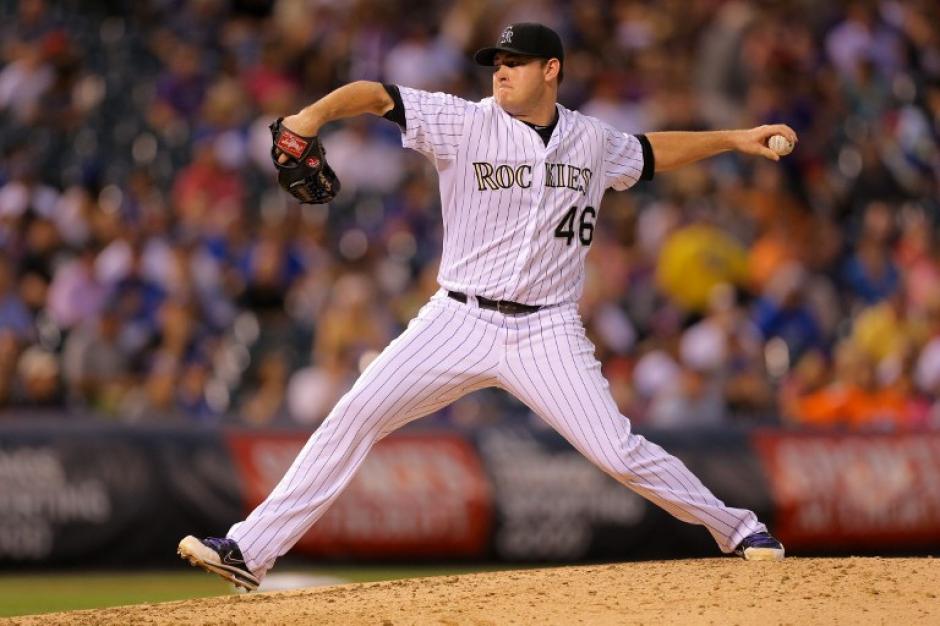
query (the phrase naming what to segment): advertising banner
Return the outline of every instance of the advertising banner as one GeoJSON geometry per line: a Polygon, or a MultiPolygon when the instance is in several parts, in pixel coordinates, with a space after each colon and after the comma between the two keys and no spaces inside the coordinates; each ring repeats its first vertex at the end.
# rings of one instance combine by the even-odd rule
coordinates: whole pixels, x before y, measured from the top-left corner
{"type": "MultiPolygon", "coordinates": [[[[524,426],[483,428],[475,438],[493,487],[494,507],[497,517],[493,534],[493,556],[501,560],[570,562],[588,559],[659,558],[720,554],[713,540],[703,527],[682,523],[597,468],[554,431],[524,426]]],[[[716,434],[710,431],[687,431],[679,434],[653,433],[649,437],[683,460],[717,495],[734,504],[763,511],[769,508],[765,486],[757,462],[747,447],[747,440],[739,431],[716,434]]]]}
{"type": "Polygon", "coordinates": [[[940,546],[940,433],[876,434],[828,434],[767,431],[755,434],[754,441],[765,466],[777,509],[775,530],[788,549],[826,550],[856,548],[866,549],[940,546]]]}
{"type": "Polygon", "coordinates": [[[176,544],[185,533],[217,532],[237,520],[239,490],[227,455],[218,438],[204,431],[174,431],[43,421],[26,428],[0,427],[0,565],[121,565],[144,562],[154,564],[174,562],[176,544]]]}
{"type": "MultiPolygon", "coordinates": [[[[371,451],[348,486],[311,530],[296,545],[293,551],[312,555],[387,557],[405,556],[450,557],[479,557],[484,555],[490,533],[491,507],[489,488],[479,457],[471,444],[458,434],[444,432],[421,434],[395,434],[379,442],[371,451]]],[[[241,475],[244,487],[245,515],[264,499],[284,474],[308,437],[308,433],[294,434],[231,432],[227,438],[241,475]]]]}

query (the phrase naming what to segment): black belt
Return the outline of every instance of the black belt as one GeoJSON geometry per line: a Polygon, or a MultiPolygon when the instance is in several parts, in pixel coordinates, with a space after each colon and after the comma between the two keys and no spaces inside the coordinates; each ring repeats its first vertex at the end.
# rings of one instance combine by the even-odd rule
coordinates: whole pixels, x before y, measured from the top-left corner
{"type": "MultiPolygon", "coordinates": [[[[511,301],[501,300],[493,300],[480,296],[476,296],[476,301],[481,308],[495,310],[501,313],[509,315],[527,315],[538,311],[544,307],[537,305],[528,305],[511,301]]],[[[467,303],[469,297],[465,294],[460,292],[448,291],[447,296],[462,303],[467,303]]]]}

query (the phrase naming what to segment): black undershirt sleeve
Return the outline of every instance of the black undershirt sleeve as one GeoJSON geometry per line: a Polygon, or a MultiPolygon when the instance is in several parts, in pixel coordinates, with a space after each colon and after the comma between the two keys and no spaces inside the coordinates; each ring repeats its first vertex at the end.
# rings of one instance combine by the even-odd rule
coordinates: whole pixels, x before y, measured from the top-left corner
{"type": "Polygon", "coordinates": [[[652,180],[655,172],[655,157],[650,143],[647,137],[643,134],[636,135],[641,145],[643,157],[643,169],[640,178],[642,180],[652,180]]]}
{"type": "Polygon", "coordinates": [[[402,130],[406,130],[406,120],[404,107],[399,89],[397,85],[389,84],[383,84],[383,86],[394,103],[393,108],[383,115],[383,117],[398,124],[402,130]]]}

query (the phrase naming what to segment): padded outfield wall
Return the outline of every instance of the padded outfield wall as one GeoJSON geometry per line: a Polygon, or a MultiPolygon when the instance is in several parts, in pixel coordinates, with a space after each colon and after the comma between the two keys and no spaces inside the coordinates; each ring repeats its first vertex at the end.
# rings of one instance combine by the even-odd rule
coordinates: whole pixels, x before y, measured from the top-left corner
{"type": "MultiPolygon", "coordinates": [[[[679,522],[594,468],[554,432],[523,427],[490,427],[471,431],[431,430],[417,426],[393,434],[376,446],[348,488],[319,523],[298,544],[293,553],[329,560],[461,560],[521,562],[568,562],[703,556],[718,554],[706,530],[679,522]]],[[[218,535],[244,516],[275,484],[310,434],[303,431],[129,427],[74,420],[34,419],[0,422],[0,565],[3,569],[141,565],[160,566],[175,562],[175,543],[185,534],[218,535]]],[[[675,432],[641,432],[681,458],[723,501],[755,510],[785,543],[790,554],[940,552],[940,432],[856,434],[724,429],[675,432]]]]}

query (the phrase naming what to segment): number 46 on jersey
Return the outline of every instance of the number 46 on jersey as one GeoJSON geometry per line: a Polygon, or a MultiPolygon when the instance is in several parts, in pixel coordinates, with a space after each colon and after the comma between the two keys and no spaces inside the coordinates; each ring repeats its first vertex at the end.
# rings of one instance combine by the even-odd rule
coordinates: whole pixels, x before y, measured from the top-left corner
{"type": "Polygon", "coordinates": [[[578,216],[578,206],[572,206],[565,214],[557,226],[554,232],[555,236],[566,240],[566,245],[571,245],[575,236],[575,224],[577,221],[577,237],[581,244],[588,247],[592,242],[594,231],[594,221],[596,217],[596,210],[590,206],[585,207],[578,216]]]}

